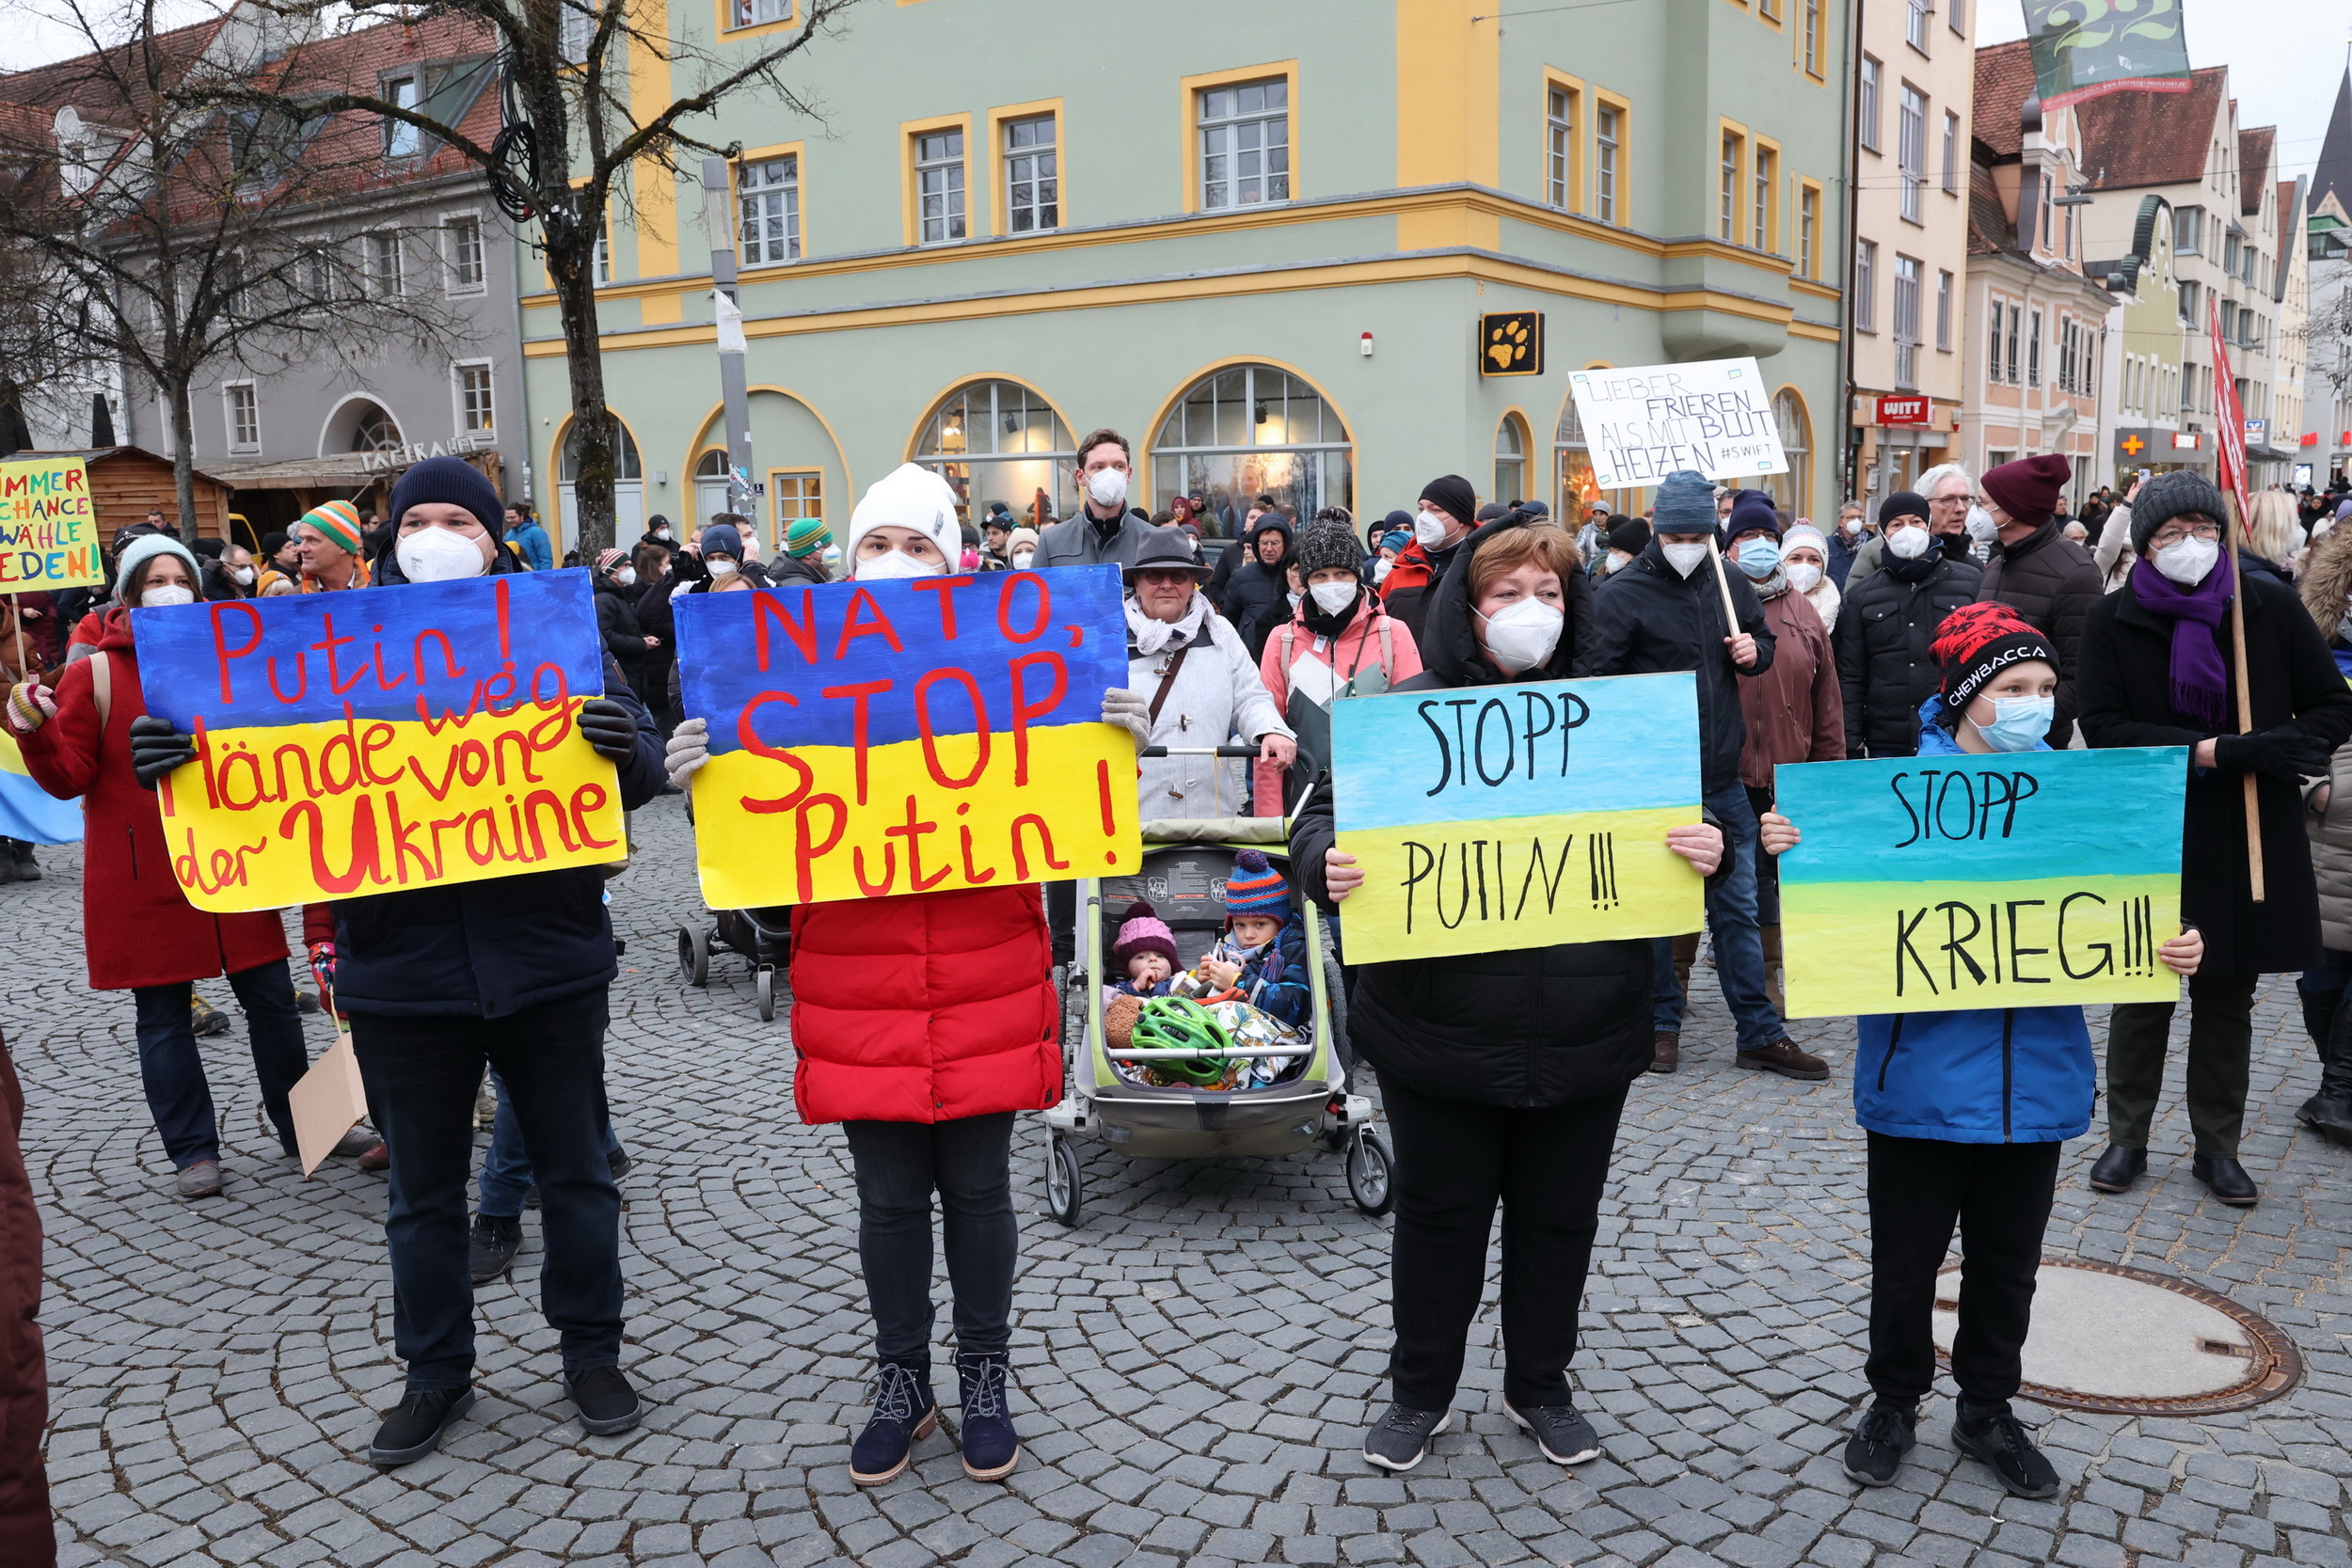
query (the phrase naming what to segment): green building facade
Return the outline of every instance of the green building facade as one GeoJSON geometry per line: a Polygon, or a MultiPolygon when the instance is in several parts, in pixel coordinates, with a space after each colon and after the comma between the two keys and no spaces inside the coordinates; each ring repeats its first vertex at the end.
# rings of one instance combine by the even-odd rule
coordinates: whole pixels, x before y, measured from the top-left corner
{"type": "MultiPolygon", "coordinates": [[[[871,0],[801,56],[795,78],[821,119],[741,95],[694,134],[744,149],[731,167],[761,523],[818,513],[842,522],[861,489],[906,459],[938,463],[971,504],[1070,512],[1075,438],[1108,425],[1136,446],[1137,500],[1157,509],[1184,486],[1239,508],[1263,490],[1302,512],[1336,502],[1363,515],[1409,506],[1428,478],[1459,471],[1487,499],[1543,499],[1559,510],[1594,498],[1566,390],[1574,370],[1748,354],[1759,356],[1795,460],[1783,502],[1817,516],[1832,507],[1841,371],[1847,0],[1652,0],[1497,17],[1495,0],[1200,0],[1184,7],[1103,7],[1073,0],[871,0]]],[[[725,507],[724,445],[701,187],[640,170],[629,218],[615,218],[600,312],[609,398],[627,429],[619,534],[651,513],[696,518],[725,507]]],[[[568,397],[552,295],[522,299],[537,492],[568,526],[564,454],[568,397]]],[[[787,0],[668,0],[666,27],[727,53],[793,25],[787,0]]],[[[632,88],[658,97],[691,86],[644,49],[631,51],[632,88]]]]}

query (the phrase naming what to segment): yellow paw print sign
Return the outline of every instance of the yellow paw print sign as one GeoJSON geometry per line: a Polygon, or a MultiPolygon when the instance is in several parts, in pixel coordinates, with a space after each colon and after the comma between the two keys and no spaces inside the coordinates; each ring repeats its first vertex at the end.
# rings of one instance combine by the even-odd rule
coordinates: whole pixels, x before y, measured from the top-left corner
{"type": "Polygon", "coordinates": [[[1540,375],[1543,371],[1543,314],[1536,310],[1486,313],[1479,319],[1479,367],[1482,376],[1540,375]]]}

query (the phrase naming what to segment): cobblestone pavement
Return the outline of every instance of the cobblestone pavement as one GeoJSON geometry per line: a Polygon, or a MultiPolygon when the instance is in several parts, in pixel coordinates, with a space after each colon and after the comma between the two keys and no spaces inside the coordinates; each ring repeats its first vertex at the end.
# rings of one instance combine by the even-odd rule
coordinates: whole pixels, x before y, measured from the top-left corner
{"type": "MultiPolygon", "coordinates": [[[[698,914],[683,816],[668,800],[641,814],[639,863],[612,889],[628,952],[613,1006],[612,1101],[638,1167],[625,1182],[632,1370],[653,1405],[639,1432],[587,1439],[570,1418],[535,1298],[537,1221],[514,1277],[483,1292],[483,1402],[442,1455],[387,1476],[354,1461],[395,1389],[379,1181],[342,1163],[307,1184],[262,1135],[241,1033],[206,1043],[230,1148],[224,1199],[177,1203],[138,1094],[129,998],[86,992],[76,943],[78,853],[44,850],[49,880],[0,889],[0,928],[19,972],[9,1023],[32,1106],[26,1144],[47,1222],[53,1472],[67,1563],[207,1564],[873,1564],[1396,1562],[1935,1563],[2352,1565],[2344,1485],[2352,1474],[2352,1191],[2345,1157],[2291,1124],[2316,1073],[2284,983],[2265,990],[2247,1163],[2269,1196],[2251,1214],[2215,1206],[2189,1177],[2176,1064],[2144,1191],[2095,1201],[2081,1181],[2095,1141],[2069,1148],[2053,1250],[2180,1274],[2265,1313],[2296,1338],[2310,1370],[2294,1394],[2247,1413],[2190,1422],[2028,1412],[2069,1485],[2053,1502],[2007,1500],[1949,1447],[1949,1399],[1936,1401],[1898,1486],[1859,1496],[1831,1459],[1858,1402],[1867,1280],[1861,1158],[1842,1075],[1817,1086],[1731,1070],[1721,1003],[1701,1000],[1679,1077],[1637,1085],[1620,1143],[1575,1373],[1608,1453],[1570,1474],[1549,1464],[1501,1416],[1491,1309],[1474,1333],[1460,1427],[1410,1476],[1374,1474],[1357,1449],[1385,1388],[1387,1227],[1354,1211],[1334,1158],[1169,1164],[1092,1154],[1086,1227],[1067,1233],[1042,1212],[1042,1132],[1025,1125],[1015,1147],[1025,1255],[1015,1317],[1025,1462],[1007,1485],[965,1480],[945,1434],[924,1441],[916,1472],[873,1493],[847,1481],[848,1424],[863,1400],[867,1331],[853,1250],[853,1195],[841,1134],[793,1119],[785,1024],[757,1022],[745,964],[722,957],[707,993],[684,987],[673,960],[675,922],[698,914]]],[[[1851,1028],[1805,1028],[1799,1035],[1843,1065],[1851,1028]]]]}

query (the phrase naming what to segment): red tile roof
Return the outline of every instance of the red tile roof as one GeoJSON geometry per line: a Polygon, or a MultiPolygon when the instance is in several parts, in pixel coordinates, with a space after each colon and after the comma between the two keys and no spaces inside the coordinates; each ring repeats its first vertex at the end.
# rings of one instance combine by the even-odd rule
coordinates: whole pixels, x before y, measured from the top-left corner
{"type": "Polygon", "coordinates": [[[2201,179],[2222,105],[2227,68],[2212,67],[2193,71],[2188,92],[2124,91],[2088,100],[2074,106],[2084,147],[2082,161],[2090,190],[2108,190],[2194,182],[2201,179]]]}
{"type": "Polygon", "coordinates": [[[2022,106],[2034,90],[2035,77],[2028,40],[2019,40],[1977,49],[1971,135],[1997,159],[2018,158],[2022,150],[2022,106]]]}
{"type": "Polygon", "coordinates": [[[2242,214],[2249,216],[2259,214],[2265,183],[2271,178],[2271,160],[2277,135],[2276,126],[2241,129],[2238,147],[2242,214]]]}

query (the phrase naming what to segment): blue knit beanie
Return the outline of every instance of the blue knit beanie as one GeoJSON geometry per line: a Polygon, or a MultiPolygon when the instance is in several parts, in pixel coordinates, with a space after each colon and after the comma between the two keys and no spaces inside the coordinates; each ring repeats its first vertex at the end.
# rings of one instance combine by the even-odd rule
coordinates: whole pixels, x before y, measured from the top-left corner
{"type": "Polygon", "coordinates": [[[1654,533],[1712,533],[1716,531],[1715,503],[1712,483],[1705,476],[1693,470],[1683,469],[1668,473],[1659,484],[1651,521],[1654,533]]]}
{"type": "Polygon", "coordinates": [[[700,537],[700,549],[704,557],[724,556],[740,562],[745,556],[739,533],[736,528],[727,524],[711,524],[705,528],[700,537]]]}
{"type": "Polygon", "coordinates": [[[458,505],[473,515],[494,535],[501,530],[504,508],[494,488],[481,472],[458,457],[440,456],[428,458],[408,467],[394,484],[390,500],[390,516],[396,526],[411,506],[429,502],[458,505]]]}
{"type": "Polygon", "coordinates": [[[1760,490],[1741,490],[1735,495],[1731,512],[1723,527],[1723,537],[1727,542],[1747,532],[1766,532],[1777,540],[1783,534],[1778,515],[1770,494],[1760,490]]]}

